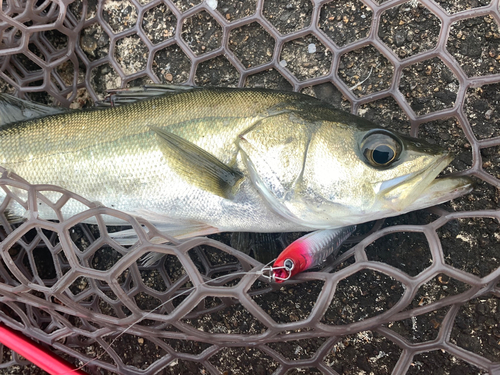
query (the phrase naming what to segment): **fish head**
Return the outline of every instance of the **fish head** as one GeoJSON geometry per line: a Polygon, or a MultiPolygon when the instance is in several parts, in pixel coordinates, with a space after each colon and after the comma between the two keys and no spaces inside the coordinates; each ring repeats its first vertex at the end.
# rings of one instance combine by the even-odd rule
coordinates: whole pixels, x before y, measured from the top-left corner
{"type": "Polygon", "coordinates": [[[240,137],[240,146],[249,176],[258,191],[276,212],[299,225],[316,229],[337,227],[365,222],[439,204],[471,191],[471,180],[464,177],[436,178],[453,159],[453,155],[443,148],[415,138],[404,136],[383,128],[379,128],[365,120],[349,115],[344,115],[344,121],[305,120],[298,116],[282,115],[280,120],[264,121],[240,137]]]}
{"type": "MultiPolygon", "coordinates": [[[[427,189],[437,181],[437,177],[454,158],[454,155],[443,148],[418,139],[404,136],[386,130],[376,129],[358,135],[358,145],[357,154],[360,160],[364,165],[359,166],[366,179],[364,183],[365,187],[371,194],[371,210],[387,210],[396,213],[406,211],[419,197],[427,195],[427,189]]],[[[444,197],[448,194],[446,188],[452,186],[446,182],[442,185],[444,197]]],[[[469,179],[459,179],[455,182],[470,184],[469,179]]],[[[441,197],[436,200],[429,201],[430,205],[441,203],[441,197]]]]}

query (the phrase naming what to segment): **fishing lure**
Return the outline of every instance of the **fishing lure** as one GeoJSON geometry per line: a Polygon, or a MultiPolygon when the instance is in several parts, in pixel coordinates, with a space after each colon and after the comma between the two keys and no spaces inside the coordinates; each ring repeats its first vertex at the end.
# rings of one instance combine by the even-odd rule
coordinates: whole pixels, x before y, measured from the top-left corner
{"type": "Polygon", "coordinates": [[[299,273],[319,265],[330,255],[334,252],[339,249],[342,244],[355,230],[357,226],[353,225],[335,229],[319,230],[308,234],[298,239],[283,250],[274,263],[273,266],[267,269],[270,274],[270,278],[277,283],[281,283],[289,279],[299,273]]]}

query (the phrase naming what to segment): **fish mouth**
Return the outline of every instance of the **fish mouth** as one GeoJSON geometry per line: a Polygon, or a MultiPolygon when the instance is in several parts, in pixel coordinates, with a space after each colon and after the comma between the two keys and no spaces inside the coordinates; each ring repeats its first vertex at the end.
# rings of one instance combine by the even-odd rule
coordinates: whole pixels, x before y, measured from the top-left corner
{"type": "Polygon", "coordinates": [[[467,177],[461,177],[447,176],[445,177],[440,177],[433,180],[415,201],[408,206],[405,210],[407,212],[437,205],[459,197],[472,191],[473,187],[473,182],[471,178],[467,177]]]}
{"type": "Polygon", "coordinates": [[[437,159],[430,167],[418,172],[398,177],[381,183],[379,187],[380,194],[382,194],[387,205],[393,210],[401,213],[433,206],[450,200],[467,193],[472,190],[472,180],[467,177],[437,177],[449,164],[454,159],[454,155],[447,153],[437,159]]]}

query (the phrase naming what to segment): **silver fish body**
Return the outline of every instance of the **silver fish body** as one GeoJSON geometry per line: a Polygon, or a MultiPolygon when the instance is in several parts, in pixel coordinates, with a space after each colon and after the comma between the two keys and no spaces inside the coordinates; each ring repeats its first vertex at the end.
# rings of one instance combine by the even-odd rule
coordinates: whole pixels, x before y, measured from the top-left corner
{"type": "MultiPolygon", "coordinates": [[[[299,94],[256,89],[191,89],[117,107],[62,113],[5,125],[0,128],[0,165],[18,174],[32,184],[55,184],[109,207],[143,217],[181,236],[227,231],[282,232],[332,228],[364,222],[438,204],[471,190],[468,178],[435,178],[453,158],[438,147],[382,129],[364,119],[337,110],[313,98],[299,94]]],[[[65,205],[63,213],[66,218],[80,211],[79,206],[65,205]]],[[[40,217],[53,218],[52,210],[41,205],[40,217]]]]}

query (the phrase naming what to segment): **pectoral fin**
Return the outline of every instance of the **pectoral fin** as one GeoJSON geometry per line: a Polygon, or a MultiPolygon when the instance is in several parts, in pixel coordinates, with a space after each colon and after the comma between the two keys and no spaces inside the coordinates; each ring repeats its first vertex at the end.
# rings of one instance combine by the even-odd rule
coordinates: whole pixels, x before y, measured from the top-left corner
{"type": "Polygon", "coordinates": [[[230,199],[233,186],[244,176],[241,173],[224,164],[214,156],[196,145],[172,133],[156,127],[150,127],[156,134],[161,149],[170,166],[181,176],[187,181],[200,188],[222,197],[230,199]]]}

